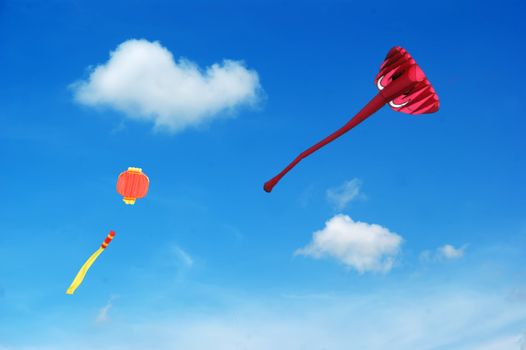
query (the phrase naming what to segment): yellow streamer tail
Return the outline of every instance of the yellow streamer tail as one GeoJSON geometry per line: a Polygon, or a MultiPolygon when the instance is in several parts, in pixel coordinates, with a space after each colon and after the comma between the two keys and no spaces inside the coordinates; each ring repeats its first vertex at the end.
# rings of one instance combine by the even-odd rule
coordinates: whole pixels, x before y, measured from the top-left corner
{"type": "Polygon", "coordinates": [[[91,255],[87,261],[86,261],[77,274],[72,283],[69,287],[66,292],[66,294],[73,294],[78,287],[79,287],[83,280],[88,270],[94,262],[103,251],[104,250],[101,246],[96,252],[91,255]]]}
{"type": "Polygon", "coordinates": [[[71,284],[67,290],[65,294],[73,294],[83,281],[87,272],[92,265],[99,256],[104,250],[111,241],[115,235],[115,232],[111,231],[110,232],[98,250],[91,255],[88,259],[83,265],[79,271],[71,284]]]}

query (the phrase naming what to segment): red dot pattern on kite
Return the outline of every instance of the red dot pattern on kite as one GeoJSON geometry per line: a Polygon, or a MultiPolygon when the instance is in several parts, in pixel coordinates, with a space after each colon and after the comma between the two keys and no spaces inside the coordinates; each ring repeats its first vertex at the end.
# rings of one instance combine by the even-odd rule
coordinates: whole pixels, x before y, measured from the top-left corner
{"type": "Polygon", "coordinates": [[[123,196],[123,201],[127,204],[133,205],[135,203],[136,199],[144,197],[147,194],[149,185],[149,180],[147,176],[142,172],[142,169],[130,167],[127,171],[123,172],[119,175],[116,188],[118,193],[123,196]]]}

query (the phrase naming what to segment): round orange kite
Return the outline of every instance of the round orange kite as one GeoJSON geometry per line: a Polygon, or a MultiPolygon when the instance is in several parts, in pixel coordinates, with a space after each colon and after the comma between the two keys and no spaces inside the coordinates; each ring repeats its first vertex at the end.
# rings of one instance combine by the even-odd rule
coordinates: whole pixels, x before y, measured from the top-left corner
{"type": "Polygon", "coordinates": [[[123,201],[127,204],[133,205],[135,203],[136,199],[144,197],[147,194],[149,185],[149,180],[147,176],[143,173],[141,168],[129,167],[127,171],[123,172],[119,175],[116,188],[117,192],[123,196],[123,201]]]}

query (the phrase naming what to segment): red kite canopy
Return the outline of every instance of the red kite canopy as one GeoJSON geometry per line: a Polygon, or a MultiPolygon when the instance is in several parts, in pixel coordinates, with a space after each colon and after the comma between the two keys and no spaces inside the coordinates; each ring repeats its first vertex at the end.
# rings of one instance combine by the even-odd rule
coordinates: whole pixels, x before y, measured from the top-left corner
{"type": "Polygon", "coordinates": [[[375,83],[379,90],[378,94],[344,126],[318,143],[303,152],[281,172],[263,185],[266,192],[271,192],[274,186],[280,181],[282,177],[303,159],[347,132],[376,112],[387,103],[396,111],[411,114],[424,114],[437,112],[439,108],[439,99],[425,74],[406,50],[400,47],[394,47],[388,53],[375,79],[375,83]]]}
{"type": "Polygon", "coordinates": [[[406,50],[400,47],[394,47],[388,53],[385,60],[381,66],[380,70],[375,79],[375,83],[382,95],[383,90],[403,75],[407,75],[411,74],[410,80],[414,82],[406,89],[388,102],[390,106],[394,111],[410,114],[427,114],[436,112],[439,108],[439,99],[433,88],[424,73],[411,56],[406,50]]]}

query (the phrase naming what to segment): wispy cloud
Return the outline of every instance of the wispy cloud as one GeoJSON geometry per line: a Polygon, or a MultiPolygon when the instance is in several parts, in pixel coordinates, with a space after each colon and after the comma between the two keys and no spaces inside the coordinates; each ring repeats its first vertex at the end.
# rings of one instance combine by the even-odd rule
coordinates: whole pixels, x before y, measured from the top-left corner
{"type": "Polygon", "coordinates": [[[445,244],[434,251],[424,250],[420,255],[420,260],[426,262],[435,261],[454,260],[462,258],[468,245],[464,245],[456,249],[452,244],[445,244]]]}
{"type": "Polygon", "coordinates": [[[188,253],[179,246],[175,245],[174,247],[173,245],[173,252],[176,258],[183,266],[188,267],[188,268],[193,266],[194,262],[192,258],[189,253],[188,253]]]}
{"type": "Polygon", "coordinates": [[[233,237],[237,240],[240,240],[244,238],[244,235],[240,229],[232,225],[228,224],[224,224],[223,227],[228,234],[233,237]]]}
{"type": "Polygon", "coordinates": [[[106,304],[106,305],[102,307],[99,311],[95,320],[95,322],[99,324],[107,322],[109,319],[109,312],[110,310],[113,306],[113,301],[117,299],[118,298],[117,294],[110,297],[110,298],[106,304]]]}
{"type": "Polygon", "coordinates": [[[345,209],[346,205],[355,199],[363,196],[361,192],[362,180],[355,178],[348,181],[337,187],[328,189],[326,193],[327,200],[339,210],[345,209]]]}
{"type": "Polygon", "coordinates": [[[231,111],[240,106],[254,104],[258,99],[260,87],[258,74],[253,70],[246,69],[242,62],[229,60],[214,64],[203,70],[194,63],[184,58],[175,61],[170,51],[157,42],[133,39],[123,42],[112,52],[109,61],[93,69],[87,81],[78,81],[72,84],[76,101],[84,105],[109,107],[121,112],[130,118],[153,121],[157,128],[173,132],[214,119],[222,112],[231,111]]]}
{"type": "MultiPolygon", "coordinates": [[[[476,350],[526,350],[526,349],[520,335],[512,334],[507,335],[495,337],[485,341],[479,344],[476,348],[476,350]]],[[[470,350],[475,349],[470,345],[462,348],[461,350],[470,350]]]]}
{"type": "MultiPolygon", "coordinates": [[[[89,329],[78,329],[69,336],[46,341],[33,335],[17,346],[0,348],[4,350],[90,349],[113,350],[129,349],[190,350],[227,350],[236,349],[259,350],[275,349],[279,350],[322,349],[341,350],[356,349],[380,350],[435,349],[464,350],[519,350],[524,348],[521,339],[522,328],[517,328],[526,321],[526,309],[508,301],[503,293],[491,293],[440,285],[436,285],[422,290],[413,286],[404,290],[370,291],[364,294],[295,300],[290,299],[272,300],[249,299],[218,311],[192,310],[183,314],[179,310],[165,311],[162,317],[155,315],[133,315],[134,310],[129,310],[130,316],[113,322],[112,327],[105,327],[95,332],[89,329]]],[[[66,332],[69,328],[68,323],[61,323],[62,331],[66,332]]]]}
{"type": "MultiPolygon", "coordinates": [[[[184,283],[188,275],[196,265],[196,258],[180,245],[174,242],[171,242],[161,247],[153,257],[153,263],[157,268],[162,277],[157,276],[157,278],[162,278],[163,282],[171,283],[170,282],[184,283]]],[[[142,271],[148,275],[151,273],[144,271],[142,271]]]]}
{"type": "Polygon", "coordinates": [[[314,233],[312,242],[305,247],[297,250],[294,254],[308,256],[316,258],[327,257],[331,257],[335,258],[347,266],[356,270],[361,273],[368,271],[379,271],[386,272],[390,271],[399,252],[402,241],[402,237],[379,225],[353,221],[349,216],[343,215],[336,215],[325,223],[325,228],[314,233]]]}

